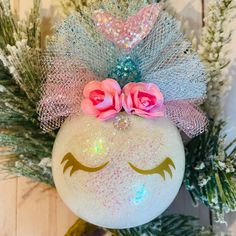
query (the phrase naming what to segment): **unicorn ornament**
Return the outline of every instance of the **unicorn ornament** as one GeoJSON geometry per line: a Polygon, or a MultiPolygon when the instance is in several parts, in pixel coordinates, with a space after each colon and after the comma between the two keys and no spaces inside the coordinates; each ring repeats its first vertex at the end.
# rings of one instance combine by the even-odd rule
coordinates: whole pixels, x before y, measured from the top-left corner
{"type": "Polygon", "coordinates": [[[198,107],[204,97],[206,88],[206,77],[205,70],[197,55],[191,48],[191,44],[180,31],[179,22],[166,12],[161,10],[158,4],[145,5],[134,14],[123,18],[118,17],[107,11],[106,5],[92,13],[90,18],[74,13],[58,26],[54,36],[49,42],[44,55],[45,80],[42,86],[42,98],[39,105],[39,111],[42,129],[47,132],[60,127],[53,149],[53,175],[57,191],[65,203],[76,215],[93,224],[109,228],[130,228],[149,222],[166,210],[177,194],[182,183],[185,167],[185,157],[183,145],[179,130],[191,138],[204,132],[208,120],[198,107]]]}

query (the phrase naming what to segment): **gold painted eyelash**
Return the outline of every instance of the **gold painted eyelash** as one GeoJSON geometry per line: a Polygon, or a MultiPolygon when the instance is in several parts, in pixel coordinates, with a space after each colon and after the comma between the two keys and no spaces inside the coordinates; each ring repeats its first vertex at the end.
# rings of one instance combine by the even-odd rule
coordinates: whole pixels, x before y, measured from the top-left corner
{"type": "Polygon", "coordinates": [[[63,172],[64,174],[68,168],[72,167],[71,172],[70,170],[70,175],[71,177],[73,173],[79,170],[82,170],[88,172],[96,172],[104,168],[109,162],[107,162],[104,164],[98,167],[93,168],[89,167],[86,166],[81,163],[74,157],[72,153],[67,153],[61,162],[62,165],[65,161],[66,163],[64,167],[63,172]]]}
{"type": "MultiPolygon", "coordinates": [[[[72,153],[67,153],[61,162],[62,165],[65,161],[66,163],[63,169],[63,173],[65,173],[68,168],[72,167],[71,172],[70,170],[70,175],[71,177],[75,171],[82,170],[88,172],[96,172],[102,169],[110,163],[108,162],[98,167],[93,168],[89,167],[86,166],[81,163],[74,157],[72,153]]],[[[172,172],[170,168],[171,165],[174,169],[176,169],[174,164],[172,160],[168,157],[161,163],[161,164],[152,169],[147,170],[143,170],[136,167],[131,163],[130,162],[128,163],[133,170],[140,174],[147,175],[157,174],[161,175],[164,180],[165,180],[165,171],[169,173],[169,174],[172,179],[172,172]]]]}
{"type": "Polygon", "coordinates": [[[164,171],[168,172],[171,178],[173,177],[172,172],[170,168],[171,165],[174,169],[176,169],[174,164],[172,160],[168,157],[161,163],[161,164],[156,167],[152,169],[147,170],[143,170],[136,167],[132,164],[129,162],[130,167],[134,170],[140,174],[147,175],[157,174],[161,175],[164,180],[165,180],[165,173],[164,171]]]}

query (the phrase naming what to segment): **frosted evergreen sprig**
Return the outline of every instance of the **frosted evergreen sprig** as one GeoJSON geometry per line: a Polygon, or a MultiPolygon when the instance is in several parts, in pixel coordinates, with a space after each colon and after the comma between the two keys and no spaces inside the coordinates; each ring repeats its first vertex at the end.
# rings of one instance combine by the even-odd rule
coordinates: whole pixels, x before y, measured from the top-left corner
{"type": "Polygon", "coordinates": [[[115,230],[103,229],[99,227],[86,222],[80,219],[77,220],[66,233],[65,236],[72,236],[93,235],[105,235],[106,232],[108,235],[117,236],[181,236],[213,236],[215,235],[210,228],[201,226],[199,223],[197,218],[190,216],[174,214],[172,215],[163,215],[148,223],[138,227],[127,229],[115,230]]]}
{"type": "Polygon", "coordinates": [[[12,45],[15,43],[16,39],[16,35],[18,35],[16,21],[17,23],[17,19],[15,15],[14,17],[13,15],[10,8],[10,4],[9,0],[0,0],[0,17],[1,21],[0,28],[0,48],[6,48],[7,44],[11,44],[12,45]]]}
{"type": "Polygon", "coordinates": [[[9,1],[4,0],[0,0],[0,22],[1,20],[0,32],[2,33],[0,37],[0,59],[3,63],[5,67],[7,67],[12,75],[15,81],[26,94],[30,101],[35,105],[39,98],[39,88],[41,77],[40,54],[40,27],[39,4],[40,0],[34,0],[34,6],[27,18],[27,20],[20,21],[17,17],[11,13],[10,8],[9,1]]]}
{"type": "Polygon", "coordinates": [[[222,71],[230,62],[225,46],[230,42],[232,34],[232,29],[229,28],[230,22],[234,18],[235,10],[236,6],[234,0],[211,0],[209,4],[209,10],[208,14],[204,20],[205,24],[203,28],[198,52],[206,66],[208,74],[207,99],[205,103],[206,112],[207,111],[211,118],[217,118],[221,115],[222,109],[223,98],[228,90],[230,89],[230,78],[223,75],[222,71]]]}
{"type": "Polygon", "coordinates": [[[19,21],[16,16],[11,13],[8,0],[0,0],[0,70],[0,93],[1,97],[0,104],[0,173],[6,176],[12,175],[15,176],[25,176],[32,179],[52,185],[53,182],[50,165],[44,163],[51,158],[51,151],[54,138],[52,134],[43,134],[39,127],[38,116],[36,112],[36,108],[39,97],[41,76],[40,57],[40,41],[39,0],[35,0],[33,9],[25,21],[19,21]]]}
{"type": "Polygon", "coordinates": [[[0,0],[0,17],[1,21],[0,28],[0,48],[7,52],[6,46],[11,44],[11,46],[15,45],[17,41],[21,41],[23,39],[27,39],[27,44],[32,48],[39,48],[40,44],[40,23],[39,8],[40,0],[34,0],[34,5],[29,14],[26,20],[20,20],[17,15],[12,13],[9,0],[0,0]]]}
{"type": "Polygon", "coordinates": [[[187,149],[186,162],[187,160],[186,167],[185,182],[187,190],[189,191],[194,201],[200,201],[209,207],[212,211],[216,213],[216,218],[222,222],[224,218],[224,214],[236,210],[236,184],[235,180],[236,160],[236,139],[225,148],[225,141],[226,135],[222,135],[222,131],[224,126],[224,122],[215,122],[211,121],[207,132],[195,138],[189,142],[186,148],[187,149]]]}
{"type": "Polygon", "coordinates": [[[194,217],[190,216],[180,215],[175,214],[177,215],[165,215],[161,216],[149,223],[141,226],[129,229],[115,230],[114,232],[114,236],[138,236],[142,235],[149,236],[205,236],[211,236],[215,235],[210,229],[199,225],[198,219],[194,217]]]}
{"type": "Polygon", "coordinates": [[[51,158],[51,151],[54,138],[52,135],[47,134],[43,134],[39,127],[36,110],[29,100],[14,81],[11,74],[3,66],[0,61],[0,93],[1,97],[0,104],[0,172],[2,177],[15,176],[24,176],[37,181],[44,182],[53,186],[53,182],[51,168],[48,160],[51,158]]]}
{"type": "Polygon", "coordinates": [[[121,17],[133,14],[134,12],[143,6],[147,4],[150,4],[154,2],[159,2],[162,0],[131,0],[133,1],[127,0],[118,0],[120,1],[114,0],[61,0],[60,2],[62,13],[66,16],[68,15],[74,10],[78,12],[83,16],[90,15],[90,17],[93,12],[93,11],[104,7],[110,12],[113,14],[121,17]]]}

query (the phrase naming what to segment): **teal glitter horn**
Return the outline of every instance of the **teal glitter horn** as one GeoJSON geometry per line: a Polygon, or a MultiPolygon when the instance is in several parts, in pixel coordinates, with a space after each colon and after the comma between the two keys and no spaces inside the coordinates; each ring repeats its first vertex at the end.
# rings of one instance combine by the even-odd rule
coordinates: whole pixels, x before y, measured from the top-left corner
{"type": "Polygon", "coordinates": [[[141,73],[139,69],[138,70],[138,65],[129,57],[131,56],[125,56],[124,58],[118,59],[117,58],[117,63],[116,65],[111,71],[108,75],[108,77],[117,80],[121,87],[122,87],[128,83],[131,82],[140,82],[141,80],[141,73]]]}

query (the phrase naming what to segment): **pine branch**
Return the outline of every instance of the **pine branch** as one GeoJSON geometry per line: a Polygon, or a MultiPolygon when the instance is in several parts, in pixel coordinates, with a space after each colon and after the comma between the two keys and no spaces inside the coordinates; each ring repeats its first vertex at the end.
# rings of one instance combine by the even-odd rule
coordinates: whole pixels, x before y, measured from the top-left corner
{"type": "Polygon", "coordinates": [[[203,203],[216,213],[217,220],[223,221],[224,213],[236,210],[236,185],[235,181],[236,157],[236,139],[225,148],[225,135],[222,135],[224,124],[223,122],[215,122],[211,121],[207,132],[191,140],[187,147],[185,184],[187,189],[195,201],[199,201],[203,203]]]}
{"type": "Polygon", "coordinates": [[[191,216],[179,215],[165,215],[167,216],[162,216],[147,224],[134,228],[128,229],[116,230],[102,229],[98,227],[85,222],[79,219],[68,231],[64,236],[72,236],[93,235],[104,235],[105,232],[110,232],[114,236],[156,236],[214,236],[210,228],[206,228],[202,226],[200,226],[197,218],[191,216]]]}
{"type": "Polygon", "coordinates": [[[4,65],[0,64],[0,92],[1,96],[0,107],[0,159],[1,157],[0,166],[1,172],[7,175],[10,174],[17,176],[21,175],[24,176],[53,185],[53,183],[50,166],[40,166],[42,159],[50,157],[52,148],[53,140],[52,136],[43,134],[40,129],[35,108],[33,107],[28,99],[15,83],[12,77],[3,66],[4,65]]]}
{"type": "Polygon", "coordinates": [[[211,118],[218,118],[222,115],[223,105],[222,99],[226,94],[230,88],[231,80],[223,75],[223,69],[229,65],[230,61],[228,57],[228,53],[225,47],[231,40],[232,36],[232,29],[229,28],[229,24],[234,17],[235,13],[236,5],[234,0],[211,0],[209,4],[208,14],[204,20],[205,25],[202,30],[202,33],[198,52],[202,59],[208,71],[207,98],[205,104],[205,109],[208,113],[211,118]]]}
{"type": "Polygon", "coordinates": [[[180,236],[178,235],[185,236],[197,236],[203,235],[208,236],[215,235],[207,228],[205,228],[199,225],[197,218],[191,216],[179,215],[165,215],[167,216],[162,216],[149,223],[139,227],[135,228],[128,229],[122,230],[117,230],[115,231],[115,235],[120,236],[138,236],[142,235],[149,236],[180,236]]]}
{"type": "Polygon", "coordinates": [[[40,33],[39,20],[39,0],[34,0],[34,6],[27,20],[23,22],[18,22],[16,17],[11,13],[8,1],[4,0],[0,0],[0,20],[1,24],[0,31],[5,33],[1,35],[0,42],[0,92],[1,96],[0,105],[0,165],[1,173],[7,175],[24,176],[53,185],[51,170],[50,165],[51,152],[54,138],[54,134],[43,134],[39,127],[38,116],[36,110],[37,103],[39,99],[40,84],[41,76],[39,40],[40,33]]]}
{"type": "Polygon", "coordinates": [[[11,11],[10,9],[10,5],[8,0],[1,0],[0,3],[0,17],[1,21],[0,28],[0,48],[1,48],[5,49],[8,44],[13,45],[15,44],[15,38],[14,34],[16,33],[17,35],[17,28],[15,23],[17,22],[16,16],[13,16],[11,11]]]}
{"type": "Polygon", "coordinates": [[[68,15],[74,10],[78,12],[83,16],[89,16],[87,19],[91,18],[92,12],[101,8],[104,8],[113,14],[122,17],[133,14],[136,11],[143,6],[147,4],[150,4],[154,2],[158,2],[162,1],[165,2],[165,0],[154,0],[156,1],[148,0],[131,0],[133,1],[127,0],[76,0],[61,0],[60,3],[63,14],[66,16],[68,15]]]}
{"type": "Polygon", "coordinates": [[[36,106],[39,98],[39,89],[42,74],[41,70],[40,61],[40,56],[41,52],[40,45],[40,31],[39,0],[34,0],[34,6],[29,15],[26,21],[19,21],[17,17],[12,14],[8,0],[0,0],[0,23],[1,21],[0,31],[2,34],[0,38],[0,59],[3,63],[5,67],[7,67],[12,75],[15,81],[26,95],[31,102],[33,106],[36,106]]]}

